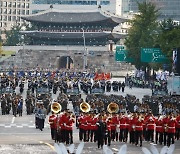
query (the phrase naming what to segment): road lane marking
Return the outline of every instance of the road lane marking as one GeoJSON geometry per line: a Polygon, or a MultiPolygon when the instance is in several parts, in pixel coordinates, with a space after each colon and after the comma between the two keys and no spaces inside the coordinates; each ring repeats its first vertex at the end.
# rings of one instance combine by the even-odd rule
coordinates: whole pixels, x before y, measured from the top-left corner
{"type": "Polygon", "coordinates": [[[15,120],[15,117],[13,117],[11,123],[13,124],[15,120]]]}
{"type": "Polygon", "coordinates": [[[111,149],[118,152],[118,149],[114,148],[111,149]]]}
{"type": "Polygon", "coordinates": [[[11,125],[7,125],[9,126],[3,126],[6,128],[11,128],[11,125]]]}
{"type": "Polygon", "coordinates": [[[54,151],[56,151],[54,147],[55,146],[53,146],[50,144],[46,142],[40,141],[39,142],[39,143],[44,144],[48,146],[54,151]]]}
{"type": "MultiPolygon", "coordinates": [[[[35,135],[49,135],[51,133],[31,133],[27,132],[29,133],[0,133],[0,135],[30,135],[28,134],[35,135]]],[[[9,127],[8,125],[7,129],[9,127]]]]}
{"type": "Polygon", "coordinates": [[[23,128],[23,126],[21,125],[15,127],[19,128],[23,128]]]}

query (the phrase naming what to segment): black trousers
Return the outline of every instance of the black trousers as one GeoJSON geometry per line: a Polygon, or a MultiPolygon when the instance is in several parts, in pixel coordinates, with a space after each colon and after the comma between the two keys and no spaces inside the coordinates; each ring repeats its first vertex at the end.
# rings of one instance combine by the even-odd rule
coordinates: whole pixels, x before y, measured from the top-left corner
{"type": "Polygon", "coordinates": [[[155,140],[157,145],[158,141],[161,145],[163,141],[163,133],[161,132],[157,132],[156,130],[156,140],[155,140]]]}
{"type": "Polygon", "coordinates": [[[147,140],[153,142],[154,140],[154,130],[147,130],[147,140]]]}
{"type": "Polygon", "coordinates": [[[60,129],[58,130],[56,130],[55,138],[55,142],[62,142],[62,134],[60,129]]]}
{"type": "Polygon", "coordinates": [[[145,141],[147,141],[148,140],[148,136],[147,131],[146,129],[143,129],[143,136],[145,141]]]}
{"type": "Polygon", "coordinates": [[[90,135],[90,141],[92,142],[96,142],[96,130],[91,130],[90,135]]]}
{"type": "Polygon", "coordinates": [[[136,145],[138,145],[140,139],[140,146],[142,146],[142,139],[143,131],[135,131],[136,141],[136,145]]]}
{"type": "Polygon", "coordinates": [[[73,131],[71,130],[66,130],[66,144],[72,144],[73,142],[73,131]]]}
{"type": "Polygon", "coordinates": [[[179,140],[180,136],[180,128],[177,128],[176,131],[176,139],[179,140]]]}
{"type": "Polygon", "coordinates": [[[18,109],[18,112],[19,116],[22,116],[22,109],[18,109]]]}
{"type": "Polygon", "coordinates": [[[39,118],[37,117],[35,117],[35,124],[36,128],[39,128],[39,118]]]}
{"type": "Polygon", "coordinates": [[[98,135],[97,138],[98,143],[97,141],[98,145],[98,149],[99,148],[101,147],[102,149],[104,142],[104,136],[102,135],[98,135]]]}
{"type": "Polygon", "coordinates": [[[174,144],[175,133],[167,133],[168,138],[167,139],[167,144],[168,148],[171,144],[174,144]]]}
{"type": "Polygon", "coordinates": [[[55,140],[56,138],[56,129],[55,128],[51,128],[51,136],[52,140],[55,140]]]}
{"type": "Polygon", "coordinates": [[[105,145],[109,144],[107,145],[110,146],[111,144],[111,130],[110,132],[109,130],[105,136],[105,145]]]}
{"type": "Polygon", "coordinates": [[[38,122],[39,120],[38,124],[38,128],[41,130],[43,130],[44,126],[45,119],[39,119],[38,122]]]}
{"type": "Polygon", "coordinates": [[[135,142],[135,131],[130,131],[130,143],[134,144],[135,142]]]}
{"type": "Polygon", "coordinates": [[[168,145],[167,144],[167,134],[168,136],[167,132],[164,132],[164,136],[163,134],[164,140],[164,146],[168,145]]]}
{"type": "Polygon", "coordinates": [[[114,142],[116,135],[116,130],[111,130],[111,138],[114,142]]]}
{"type": "Polygon", "coordinates": [[[66,131],[67,130],[63,129],[61,131],[61,142],[64,142],[62,143],[66,142],[66,131]]]}
{"type": "Polygon", "coordinates": [[[79,140],[82,141],[83,139],[83,129],[81,128],[79,128],[79,140]]]}
{"type": "Polygon", "coordinates": [[[122,141],[125,142],[127,141],[128,131],[128,129],[120,129],[119,141],[122,142],[122,141]]]}
{"type": "Polygon", "coordinates": [[[90,131],[88,130],[83,130],[83,141],[86,142],[89,140],[89,136],[87,135],[90,135],[90,131]]]}

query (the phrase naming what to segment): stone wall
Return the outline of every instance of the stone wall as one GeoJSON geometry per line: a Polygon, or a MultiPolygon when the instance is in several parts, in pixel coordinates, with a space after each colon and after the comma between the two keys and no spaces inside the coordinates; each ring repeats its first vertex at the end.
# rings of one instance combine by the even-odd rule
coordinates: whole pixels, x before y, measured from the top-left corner
{"type": "MultiPolygon", "coordinates": [[[[30,69],[34,68],[51,69],[57,69],[58,67],[58,60],[59,60],[61,56],[70,56],[73,61],[73,68],[77,70],[82,70],[83,68],[84,55],[83,51],[71,50],[72,51],[62,50],[42,50],[44,51],[38,50],[24,50],[20,49],[16,54],[14,57],[10,57],[10,58],[1,63],[1,69],[8,69],[12,68],[25,69],[29,68],[30,69]]],[[[87,58],[88,69],[92,71],[95,71],[100,70],[104,72],[121,71],[128,71],[135,70],[133,66],[127,63],[123,63],[117,62],[115,60],[114,54],[113,52],[105,51],[96,51],[94,52],[89,52],[87,58]]]]}

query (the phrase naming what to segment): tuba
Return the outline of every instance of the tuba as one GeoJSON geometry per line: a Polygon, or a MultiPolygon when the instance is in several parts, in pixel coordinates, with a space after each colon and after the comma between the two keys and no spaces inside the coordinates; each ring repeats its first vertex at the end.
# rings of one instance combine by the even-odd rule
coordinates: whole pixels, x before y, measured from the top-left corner
{"type": "Polygon", "coordinates": [[[109,113],[117,113],[119,111],[119,107],[118,104],[117,104],[113,102],[112,102],[108,105],[107,110],[109,113]]]}
{"type": "Polygon", "coordinates": [[[90,111],[90,105],[88,103],[84,102],[83,101],[80,105],[80,109],[81,111],[86,113],[90,111]]]}
{"type": "Polygon", "coordinates": [[[61,106],[58,102],[53,102],[51,105],[51,111],[52,111],[57,114],[57,113],[61,111],[62,107],[61,106]]]}

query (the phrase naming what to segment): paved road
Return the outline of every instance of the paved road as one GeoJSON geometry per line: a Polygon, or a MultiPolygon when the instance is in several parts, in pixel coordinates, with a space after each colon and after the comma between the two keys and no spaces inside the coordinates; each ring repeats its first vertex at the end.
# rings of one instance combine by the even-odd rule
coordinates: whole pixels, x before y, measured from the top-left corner
{"type": "MultiPolygon", "coordinates": [[[[35,128],[34,121],[34,115],[26,115],[25,111],[25,107],[24,106],[23,116],[21,117],[14,117],[11,112],[11,115],[6,115],[0,116],[0,154],[34,154],[53,154],[55,153],[53,149],[54,142],[50,139],[50,129],[46,119],[45,123],[45,127],[43,131],[41,131],[35,128]]],[[[107,93],[108,94],[120,94],[124,96],[127,94],[132,94],[141,99],[144,95],[151,94],[151,90],[147,89],[143,89],[135,88],[132,89],[126,88],[124,93],[120,92],[116,93],[115,92],[107,93]]],[[[102,150],[97,149],[97,144],[95,143],[85,143],[85,147],[83,151],[83,154],[102,154],[102,150]]],[[[128,148],[128,154],[141,153],[141,148],[133,145],[127,144],[128,148]]],[[[119,148],[123,143],[116,142],[112,142],[112,144],[110,148],[112,149],[115,154],[119,148]]],[[[78,135],[78,131],[75,127],[73,136],[74,138],[74,143],[76,144],[76,148],[79,142],[78,135]]],[[[179,154],[180,152],[180,141],[176,142],[176,149],[174,153],[175,154],[179,154]]],[[[143,141],[143,146],[148,147],[150,146],[150,143],[144,142],[143,141]]],[[[57,95],[53,95],[53,99],[56,99],[58,94],[57,95]]],[[[156,145],[158,149],[162,148],[162,146],[156,145]]],[[[23,96],[25,100],[25,92],[24,91],[23,96]]],[[[82,96],[85,98],[85,95],[82,96]]],[[[18,88],[16,91],[18,92],[18,88]]],[[[119,79],[122,80],[124,79],[119,79]]]]}

